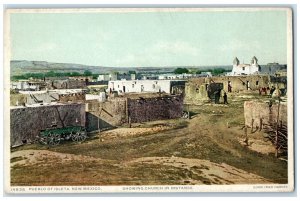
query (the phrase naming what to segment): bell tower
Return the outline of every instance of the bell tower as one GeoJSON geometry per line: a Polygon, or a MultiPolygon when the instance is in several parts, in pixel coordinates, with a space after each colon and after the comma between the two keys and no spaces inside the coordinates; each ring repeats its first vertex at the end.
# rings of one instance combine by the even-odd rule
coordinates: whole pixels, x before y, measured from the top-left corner
{"type": "Polygon", "coordinates": [[[235,57],[235,59],[233,61],[233,65],[238,66],[240,63],[237,57],[235,57]]]}
{"type": "Polygon", "coordinates": [[[258,59],[254,56],[251,60],[251,65],[257,65],[258,63],[258,59]]]}

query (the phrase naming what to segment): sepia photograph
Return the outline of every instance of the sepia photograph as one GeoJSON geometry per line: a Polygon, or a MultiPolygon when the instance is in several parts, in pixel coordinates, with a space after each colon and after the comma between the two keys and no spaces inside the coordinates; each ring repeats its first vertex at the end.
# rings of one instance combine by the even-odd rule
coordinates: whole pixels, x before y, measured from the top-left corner
{"type": "Polygon", "coordinates": [[[14,194],[26,193],[178,192],[290,192],[294,190],[293,45],[292,8],[276,7],[156,8],[138,8],[6,9],[4,17],[4,98],[5,192],[14,194]]]}

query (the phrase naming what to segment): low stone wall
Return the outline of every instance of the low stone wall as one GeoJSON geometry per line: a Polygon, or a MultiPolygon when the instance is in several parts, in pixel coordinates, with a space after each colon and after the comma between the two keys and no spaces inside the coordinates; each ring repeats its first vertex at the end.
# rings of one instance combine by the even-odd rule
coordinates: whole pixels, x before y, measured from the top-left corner
{"type": "MultiPolygon", "coordinates": [[[[258,128],[261,126],[261,122],[264,126],[264,124],[276,124],[278,113],[278,103],[273,103],[271,106],[268,102],[252,101],[245,101],[244,104],[244,111],[245,125],[252,127],[252,121],[253,123],[253,128],[258,128]]],[[[280,102],[279,111],[279,123],[282,123],[283,125],[287,125],[287,106],[286,102],[280,102]]]]}
{"type": "Polygon", "coordinates": [[[129,99],[128,100],[128,116],[130,119],[131,123],[143,122],[159,120],[168,119],[178,118],[182,116],[183,108],[183,98],[180,94],[175,96],[168,96],[151,98],[129,99]]]}
{"type": "Polygon", "coordinates": [[[10,145],[13,146],[20,145],[26,142],[34,141],[36,136],[38,135],[40,131],[50,127],[56,122],[58,128],[63,127],[62,122],[66,126],[85,126],[86,119],[85,116],[85,104],[58,104],[56,105],[49,105],[34,107],[28,107],[12,108],[10,111],[10,145]]]}

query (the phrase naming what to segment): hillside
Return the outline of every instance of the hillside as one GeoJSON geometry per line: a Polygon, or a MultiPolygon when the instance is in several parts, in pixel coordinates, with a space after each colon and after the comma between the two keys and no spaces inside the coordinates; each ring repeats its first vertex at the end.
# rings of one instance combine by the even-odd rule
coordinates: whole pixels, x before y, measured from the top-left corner
{"type": "Polygon", "coordinates": [[[141,73],[152,72],[157,72],[161,73],[172,72],[178,67],[192,69],[205,70],[209,69],[218,68],[231,69],[231,66],[177,66],[155,67],[113,67],[95,66],[91,66],[79,64],[65,63],[57,63],[42,61],[38,61],[16,60],[12,60],[10,63],[11,71],[11,75],[18,75],[26,73],[35,73],[51,71],[64,72],[78,72],[83,73],[86,69],[96,74],[104,73],[108,73],[113,71],[117,71],[123,73],[130,71],[136,71],[141,73]]]}

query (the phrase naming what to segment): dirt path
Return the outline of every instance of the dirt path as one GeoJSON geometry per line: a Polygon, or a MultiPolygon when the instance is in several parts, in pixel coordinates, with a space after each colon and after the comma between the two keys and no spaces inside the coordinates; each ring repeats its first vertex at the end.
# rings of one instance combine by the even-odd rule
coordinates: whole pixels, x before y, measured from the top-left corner
{"type": "Polygon", "coordinates": [[[146,157],[140,158],[129,162],[125,165],[130,165],[138,163],[147,164],[157,164],[166,166],[170,166],[182,169],[183,170],[190,171],[190,173],[195,175],[189,179],[184,181],[185,183],[194,184],[256,184],[271,183],[271,181],[259,176],[242,170],[223,163],[221,164],[213,163],[207,160],[192,159],[177,157],[146,157]]]}
{"type": "Polygon", "coordinates": [[[12,153],[11,156],[11,167],[16,166],[23,166],[42,165],[46,162],[51,164],[52,163],[60,163],[58,164],[71,163],[77,161],[91,162],[102,163],[111,162],[111,160],[105,160],[98,158],[82,155],[68,154],[45,150],[25,150],[21,151],[17,151],[12,153]]]}
{"type": "MultiPolygon", "coordinates": [[[[12,163],[11,164],[12,168],[33,169],[37,167],[45,173],[50,175],[37,185],[50,185],[60,180],[58,178],[58,174],[63,179],[62,184],[72,184],[76,183],[97,184],[95,183],[103,184],[103,178],[107,178],[110,184],[126,181],[127,174],[124,175],[124,171],[129,171],[140,172],[139,167],[166,167],[166,169],[160,168],[164,171],[169,171],[171,170],[181,172],[176,180],[177,184],[256,184],[271,183],[271,181],[259,176],[242,170],[223,163],[221,164],[213,163],[207,160],[193,159],[178,157],[142,157],[125,162],[121,162],[79,155],[61,153],[45,150],[26,150],[22,151],[16,151],[11,156],[12,163]],[[67,176],[65,172],[58,169],[67,166],[74,166],[74,170],[81,172],[81,173],[77,175],[67,176]],[[97,169],[100,168],[108,169],[107,165],[111,165],[109,169],[113,172],[119,169],[118,180],[116,180],[116,173],[112,174],[107,171],[106,176],[97,169]]],[[[164,182],[175,182],[170,178],[156,178],[156,176],[157,172],[153,175],[155,178],[149,181],[161,182],[160,180],[164,182]]],[[[36,182],[35,176],[28,178],[26,175],[26,171],[24,171],[22,177],[26,179],[29,184],[31,179],[36,182]]],[[[141,180],[140,176],[134,178],[133,174],[130,182],[137,182],[141,180]]],[[[39,177],[42,175],[35,175],[39,177]]]]}

